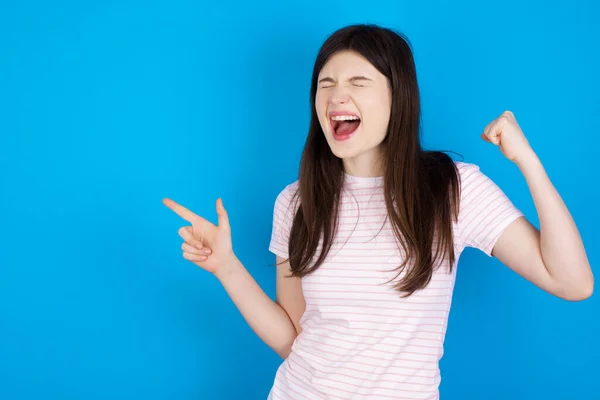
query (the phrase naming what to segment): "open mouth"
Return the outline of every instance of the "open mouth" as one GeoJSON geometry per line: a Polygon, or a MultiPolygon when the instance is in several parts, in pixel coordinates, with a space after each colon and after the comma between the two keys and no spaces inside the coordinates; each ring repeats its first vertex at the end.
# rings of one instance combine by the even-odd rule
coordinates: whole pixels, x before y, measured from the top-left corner
{"type": "Polygon", "coordinates": [[[360,125],[361,121],[358,116],[350,115],[344,115],[340,116],[332,116],[330,119],[333,135],[336,140],[344,140],[349,138],[357,129],[360,125]]]}

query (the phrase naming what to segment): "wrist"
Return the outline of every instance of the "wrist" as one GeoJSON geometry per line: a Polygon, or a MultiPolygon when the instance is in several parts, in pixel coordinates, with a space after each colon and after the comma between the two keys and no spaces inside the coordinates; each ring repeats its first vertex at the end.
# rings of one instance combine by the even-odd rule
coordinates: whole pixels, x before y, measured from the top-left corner
{"type": "Polygon", "coordinates": [[[236,271],[240,269],[241,263],[234,253],[231,254],[224,258],[224,259],[220,266],[215,270],[214,274],[217,279],[221,281],[231,275],[231,273],[236,271]]]}
{"type": "Polygon", "coordinates": [[[539,166],[541,165],[541,161],[535,152],[531,148],[530,150],[521,155],[520,155],[513,160],[514,162],[521,170],[539,166]]]}

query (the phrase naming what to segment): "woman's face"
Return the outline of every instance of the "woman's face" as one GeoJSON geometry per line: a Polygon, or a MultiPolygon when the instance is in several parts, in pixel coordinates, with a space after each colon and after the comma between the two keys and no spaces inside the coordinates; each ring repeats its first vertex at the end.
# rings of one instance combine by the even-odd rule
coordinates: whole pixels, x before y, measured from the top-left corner
{"type": "Polygon", "coordinates": [[[386,135],[390,117],[391,103],[391,92],[388,79],[363,57],[356,52],[348,51],[343,51],[333,55],[323,67],[319,74],[318,79],[315,103],[317,116],[328,143],[332,151],[337,157],[355,162],[362,158],[369,163],[379,156],[379,147],[386,135]]]}

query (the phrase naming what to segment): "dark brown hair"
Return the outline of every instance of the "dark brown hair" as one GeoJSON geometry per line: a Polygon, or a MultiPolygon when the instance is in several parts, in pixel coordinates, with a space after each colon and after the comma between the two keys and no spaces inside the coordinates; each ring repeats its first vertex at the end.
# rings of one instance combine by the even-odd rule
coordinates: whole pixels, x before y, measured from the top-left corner
{"type": "Polygon", "coordinates": [[[457,169],[452,159],[446,153],[423,150],[420,143],[420,98],[414,61],[409,41],[404,36],[389,29],[373,25],[352,25],[334,32],[323,44],[315,60],[310,93],[311,117],[308,135],[301,159],[297,197],[299,204],[291,229],[289,243],[289,259],[293,276],[302,277],[314,271],[324,262],[333,242],[337,229],[339,203],[344,177],[342,161],[331,152],[315,111],[315,98],[319,72],[331,56],[340,51],[351,50],[363,56],[388,79],[392,94],[390,121],[385,139],[382,143],[384,168],[383,187],[388,216],[395,235],[404,250],[405,260],[398,268],[398,276],[404,271],[405,275],[394,287],[405,296],[425,287],[430,281],[436,263],[446,259],[452,267],[455,260],[452,222],[458,216],[459,181],[457,169]],[[320,243],[321,253],[316,255],[320,243]]]}

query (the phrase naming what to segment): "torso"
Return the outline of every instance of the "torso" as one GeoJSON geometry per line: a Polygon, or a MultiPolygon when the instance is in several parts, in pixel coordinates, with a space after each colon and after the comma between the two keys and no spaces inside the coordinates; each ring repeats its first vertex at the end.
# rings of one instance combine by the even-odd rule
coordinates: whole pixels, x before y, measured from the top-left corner
{"type": "MultiPolygon", "coordinates": [[[[381,182],[378,178],[359,178],[351,181],[342,194],[338,234],[325,262],[318,270],[303,278],[302,286],[307,308],[301,320],[302,331],[293,344],[291,353],[278,370],[269,399],[305,398],[310,399],[437,399],[440,379],[438,364],[443,352],[443,344],[454,284],[456,269],[449,273],[449,265],[444,264],[434,272],[432,280],[425,289],[416,292],[407,298],[402,298],[393,286],[403,255],[394,237],[390,222],[387,220],[381,182]]],[[[460,245],[456,244],[455,251],[460,252],[460,245]]]]}

